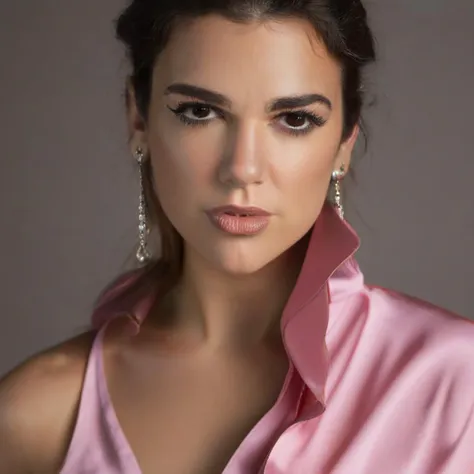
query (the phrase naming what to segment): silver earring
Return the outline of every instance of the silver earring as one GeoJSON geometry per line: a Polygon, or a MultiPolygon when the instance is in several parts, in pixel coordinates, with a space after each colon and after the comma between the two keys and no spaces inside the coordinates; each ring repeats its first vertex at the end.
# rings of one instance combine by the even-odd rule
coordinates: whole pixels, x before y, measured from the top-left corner
{"type": "Polygon", "coordinates": [[[334,186],[334,206],[341,219],[344,219],[344,208],[342,203],[342,199],[341,184],[343,179],[345,175],[345,168],[344,164],[337,170],[333,171],[331,178],[334,186]]]}
{"type": "Polygon", "coordinates": [[[136,255],[137,261],[141,264],[146,264],[151,258],[151,254],[148,248],[148,241],[149,227],[147,210],[144,185],[144,173],[143,169],[146,160],[146,156],[141,147],[138,147],[135,152],[135,157],[138,163],[139,167],[140,195],[139,199],[138,226],[138,233],[139,243],[136,255]]]}

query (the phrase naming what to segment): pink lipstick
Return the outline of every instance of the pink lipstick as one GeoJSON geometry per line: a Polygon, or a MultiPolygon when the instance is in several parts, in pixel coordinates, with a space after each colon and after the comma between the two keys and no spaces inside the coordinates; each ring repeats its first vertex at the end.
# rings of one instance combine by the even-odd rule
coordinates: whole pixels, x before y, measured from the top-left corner
{"type": "Polygon", "coordinates": [[[264,210],[259,208],[253,207],[224,206],[212,209],[206,213],[213,224],[220,230],[233,235],[254,235],[264,230],[269,225],[271,214],[264,210]]]}

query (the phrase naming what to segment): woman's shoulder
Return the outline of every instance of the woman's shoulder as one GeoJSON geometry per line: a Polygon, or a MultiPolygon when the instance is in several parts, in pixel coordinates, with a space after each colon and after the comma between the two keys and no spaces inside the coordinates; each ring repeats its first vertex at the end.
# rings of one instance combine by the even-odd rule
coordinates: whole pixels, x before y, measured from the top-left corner
{"type": "Polygon", "coordinates": [[[31,472],[31,465],[34,464],[33,472],[56,472],[59,468],[66,451],[72,432],[80,399],[82,385],[95,332],[87,332],[48,349],[29,358],[2,378],[0,382],[0,465],[0,472],[31,472]]]}
{"type": "Polygon", "coordinates": [[[414,360],[416,354],[428,362],[425,367],[434,367],[440,374],[444,371],[464,381],[474,397],[474,322],[454,312],[438,306],[422,299],[399,292],[379,287],[368,287],[369,302],[368,307],[369,319],[373,325],[377,326],[377,333],[387,347],[396,347],[403,352],[411,352],[414,360]]]}
{"type": "Polygon", "coordinates": [[[389,320],[391,324],[402,324],[407,325],[412,330],[418,329],[438,333],[438,330],[459,332],[463,334],[467,337],[474,337],[474,321],[452,311],[417,297],[398,291],[377,286],[369,285],[367,287],[370,300],[370,305],[372,309],[382,316],[389,320]]]}

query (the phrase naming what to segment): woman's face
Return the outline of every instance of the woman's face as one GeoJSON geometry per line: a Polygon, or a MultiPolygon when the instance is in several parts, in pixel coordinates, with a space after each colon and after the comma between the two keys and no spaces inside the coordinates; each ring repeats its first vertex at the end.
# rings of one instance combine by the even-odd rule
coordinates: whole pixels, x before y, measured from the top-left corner
{"type": "MultiPolygon", "coordinates": [[[[220,271],[241,275],[257,271],[282,254],[307,233],[319,215],[326,197],[332,171],[344,164],[348,167],[357,128],[350,139],[341,144],[343,116],[341,68],[317,39],[310,25],[299,20],[258,24],[237,24],[217,16],[207,16],[179,26],[157,61],[154,71],[151,101],[147,123],[141,128],[133,99],[129,114],[132,131],[132,147],[143,147],[150,155],[157,195],[164,212],[185,241],[186,251],[198,255],[220,271]],[[215,209],[227,205],[257,208],[269,214],[265,217],[240,215],[245,209],[215,209]]],[[[256,210],[246,209],[250,215],[256,210]]]]}

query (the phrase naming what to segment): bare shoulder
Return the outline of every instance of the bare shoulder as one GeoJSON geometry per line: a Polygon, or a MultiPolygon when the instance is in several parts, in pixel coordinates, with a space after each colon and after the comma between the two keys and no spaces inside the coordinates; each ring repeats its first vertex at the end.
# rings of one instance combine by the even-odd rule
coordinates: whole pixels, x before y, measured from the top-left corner
{"type": "Polygon", "coordinates": [[[47,473],[58,472],[66,452],[74,425],[83,381],[94,333],[88,332],[46,350],[30,358],[8,373],[0,382],[0,474],[47,473]]]}

